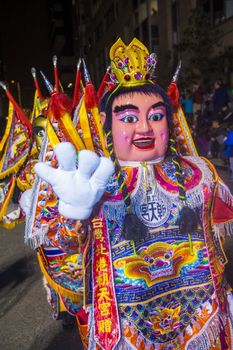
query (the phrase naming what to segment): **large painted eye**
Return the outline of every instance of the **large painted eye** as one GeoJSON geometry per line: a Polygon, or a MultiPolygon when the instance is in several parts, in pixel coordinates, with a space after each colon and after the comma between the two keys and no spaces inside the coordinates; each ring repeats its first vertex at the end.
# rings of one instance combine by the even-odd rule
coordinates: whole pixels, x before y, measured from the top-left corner
{"type": "Polygon", "coordinates": [[[41,131],[38,131],[37,135],[40,137],[44,137],[45,133],[45,131],[43,130],[39,130],[41,131]]]}
{"type": "Polygon", "coordinates": [[[135,115],[127,115],[121,119],[120,120],[125,123],[134,123],[138,121],[138,117],[135,115]]]}
{"type": "Polygon", "coordinates": [[[164,116],[164,114],[162,113],[152,113],[149,117],[148,119],[152,121],[160,121],[164,116]]]}

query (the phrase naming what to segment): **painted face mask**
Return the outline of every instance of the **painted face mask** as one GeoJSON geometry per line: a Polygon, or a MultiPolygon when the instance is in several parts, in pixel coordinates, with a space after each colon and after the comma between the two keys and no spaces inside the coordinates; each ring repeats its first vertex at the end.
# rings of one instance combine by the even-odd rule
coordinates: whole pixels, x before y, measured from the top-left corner
{"type": "Polygon", "coordinates": [[[137,92],[118,96],[113,102],[112,107],[112,131],[114,148],[116,156],[119,160],[130,161],[149,161],[164,157],[167,149],[169,135],[165,105],[162,98],[158,95],[147,95],[137,92]]]}

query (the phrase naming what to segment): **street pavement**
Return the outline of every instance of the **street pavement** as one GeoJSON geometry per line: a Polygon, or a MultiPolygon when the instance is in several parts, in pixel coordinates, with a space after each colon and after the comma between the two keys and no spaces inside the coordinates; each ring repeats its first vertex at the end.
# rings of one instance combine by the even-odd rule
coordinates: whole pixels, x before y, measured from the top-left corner
{"type": "Polygon", "coordinates": [[[46,292],[43,286],[42,277],[37,261],[35,252],[29,247],[24,244],[24,225],[22,224],[11,230],[0,228],[0,350],[7,350],[79,350],[83,349],[79,337],[76,326],[71,330],[64,330],[61,321],[56,321],[52,319],[50,308],[47,299],[46,292]]]}
{"type": "MultiPolygon", "coordinates": [[[[0,350],[79,350],[83,350],[76,326],[71,330],[64,330],[60,321],[56,321],[52,319],[50,308],[47,302],[46,293],[43,287],[42,276],[37,261],[35,253],[32,249],[24,244],[24,225],[22,224],[10,231],[0,227],[0,350]]],[[[233,241],[228,239],[227,250],[230,263],[227,267],[229,281],[233,282],[232,270],[233,260],[229,252],[233,252],[233,241]]],[[[218,166],[220,175],[233,191],[233,182],[229,181],[229,173],[225,167],[218,166]]]]}

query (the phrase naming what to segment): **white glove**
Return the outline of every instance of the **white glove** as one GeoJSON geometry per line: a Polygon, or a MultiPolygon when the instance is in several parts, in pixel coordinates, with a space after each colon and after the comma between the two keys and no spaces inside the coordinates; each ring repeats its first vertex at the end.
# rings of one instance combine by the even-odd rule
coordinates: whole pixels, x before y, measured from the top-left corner
{"type": "Polygon", "coordinates": [[[25,214],[27,216],[28,216],[30,209],[32,201],[32,191],[33,193],[32,189],[29,189],[22,193],[21,197],[20,198],[19,203],[21,208],[25,214]]]}
{"type": "Polygon", "coordinates": [[[58,209],[61,214],[71,219],[84,220],[88,218],[91,214],[94,206],[100,199],[105,191],[106,186],[110,177],[114,172],[114,164],[110,159],[103,157],[98,157],[94,152],[86,150],[80,151],[78,155],[78,169],[76,169],[76,152],[74,146],[70,143],[66,142],[62,142],[55,147],[54,151],[59,165],[58,169],[53,168],[44,163],[37,163],[35,166],[35,172],[45,181],[52,185],[54,191],[59,199],[58,209]]]}

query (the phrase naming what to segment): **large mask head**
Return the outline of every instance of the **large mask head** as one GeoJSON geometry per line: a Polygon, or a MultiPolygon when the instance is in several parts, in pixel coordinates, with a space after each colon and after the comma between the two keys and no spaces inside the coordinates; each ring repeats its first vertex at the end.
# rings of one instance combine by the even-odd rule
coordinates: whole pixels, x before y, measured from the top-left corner
{"type": "Polygon", "coordinates": [[[155,55],[150,55],[144,45],[135,39],[126,47],[120,38],[112,47],[110,51],[110,55],[112,66],[112,72],[111,76],[112,84],[112,88],[104,97],[101,109],[101,115],[106,133],[112,130],[113,146],[116,157],[120,160],[129,161],[147,161],[164,158],[167,150],[169,137],[168,120],[171,115],[171,107],[170,102],[166,94],[153,80],[153,73],[156,62],[155,55]]]}
{"type": "Polygon", "coordinates": [[[148,86],[145,85],[127,89],[127,88],[119,89],[116,94],[111,96],[104,110],[101,114],[106,133],[112,130],[113,143],[114,151],[116,156],[119,160],[130,161],[149,161],[165,157],[168,145],[169,134],[168,121],[171,117],[171,108],[169,100],[165,92],[157,86],[150,85],[148,86]]]}

